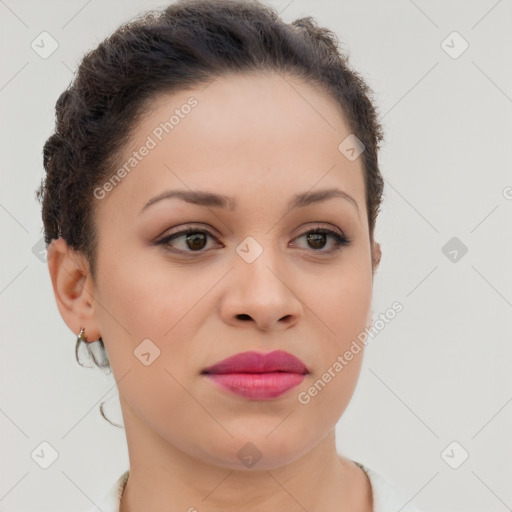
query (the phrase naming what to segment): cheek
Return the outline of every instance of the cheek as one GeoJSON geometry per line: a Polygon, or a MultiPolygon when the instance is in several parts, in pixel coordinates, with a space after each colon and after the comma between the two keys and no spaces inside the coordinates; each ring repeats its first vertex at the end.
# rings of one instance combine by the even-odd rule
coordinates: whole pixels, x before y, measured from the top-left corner
{"type": "Polygon", "coordinates": [[[369,312],[371,307],[372,291],[372,280],[369,268],[362,265],[343,266],[329,279],[324,280],[323,286],[315,291],[314,296],[310,296],[312,308],[325,325],[325,329],[332,341],[336,341],[337,349],[341,348],[365,329],[369,312]]]}
{"type": "Polygon", "coordinates": [[[200,369],[206,351],[212,347],[204,347],[198,337],[198,326],[211,311],[211,304],[203,298],[219,279],[215,273],[202,272],[200,277],[191,282],[192,273],[176,268],[170,270],[170,266],[132,257],[131,259],[125,258],[114,265],[104,258],[102,271],[97,275],[101,286],[98,290],[98,301],[101,305],[98,309],[99,328],[105,343],[110,362],[117,376],[122,376],[129,370],[132,378],[149,391],[166,384],[172,384],[165,392],[172,396],[174,382],[165,369],[180,382],[184,382],[200,369]],[[142,356],[154,362],[145,367],[141,360],[142,356]],[[160,367],[159,377],[153,374],[160,367]],[[200,353],[197,349],[198,344],[203,347],[200,353]]]}
{"type": "Polygon", "coordinates": [[[363,256],[359,261],[354,260],[354,264],[341,265],[338,271],[328,279],[322,279],[323,286],[314,288],[314,293],[309,292],[308,299],[314,307],[315,321],[318,325],[318,345],[322,349],[310,354],[316,362],[315,371],[307,385],[301,387],[302,394],[298,399],[303,414],[307,414],[310,421],[320,429],[325,425],[334,426],[350,401],[358,380],[363,360],[364,345],[357,336],[365,331],[369,312],[371,308],[372,286],[371,271],[363,256]]]}
{"type": "Polygon", "coordinates": [[[113,328],[124,337],[131,337],[134,343],[147,338],[162,339],[184,317],[195,307],[208,283],[191,285],[186,273],[179,270],[171,270],[164,265],[155,265],[155,261],[150,261],[145,258],[133,257],[115,261],[111,257],[111,265],[105,257],[102,271],[97,278],[102,287],[98,289],[98,302],[102,304],[98,310],[104,324],[103,329],[113,328]]]}

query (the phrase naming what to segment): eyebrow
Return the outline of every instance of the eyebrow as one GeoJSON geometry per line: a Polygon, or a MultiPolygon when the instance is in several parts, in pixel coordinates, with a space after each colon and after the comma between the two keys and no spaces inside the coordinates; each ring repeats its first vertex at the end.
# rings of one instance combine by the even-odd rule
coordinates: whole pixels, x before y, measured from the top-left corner
{"type": "MultiPolygon", "coordinates": [[[[162,193],[150,199],[143,207],[139,215],[156,203],[166,199],[177,198],[189,203],[199,205],[205,207],[221,208],[233,211],[237,208],[238,203],[235,198],[220,194],[204,191],[178,190],[170,190],[162,193]]],[[[305,207],[313,204],[317,204],[335,198],[340,198],[347,201],[355,207],[359,217],[359,210],[357,202],[352,196],[340,189],[336,188],[332,188],[310,192],[298,193],[291,198],[288,204],[288,210],[305,207]]]]}

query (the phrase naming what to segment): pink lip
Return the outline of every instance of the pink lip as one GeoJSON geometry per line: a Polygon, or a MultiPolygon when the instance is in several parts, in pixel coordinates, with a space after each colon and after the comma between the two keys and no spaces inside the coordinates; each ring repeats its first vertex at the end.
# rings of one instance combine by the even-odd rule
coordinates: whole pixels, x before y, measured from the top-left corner
{"type": "Polygon", "coordinates": [[[279,350],[264,354],[252,351],[241,353],[225,359],[201,372],[222,388],[247,398],[260,399],[275,398],[301,383],[309,371],[301,360],[286,352],[279,350]]]}

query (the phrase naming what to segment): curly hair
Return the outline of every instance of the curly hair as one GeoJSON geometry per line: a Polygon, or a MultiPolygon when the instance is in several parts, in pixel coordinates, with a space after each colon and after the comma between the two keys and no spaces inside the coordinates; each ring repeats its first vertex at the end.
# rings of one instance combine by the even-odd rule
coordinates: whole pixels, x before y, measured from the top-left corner
{"type": "MultiPolygon", "coordinates": [[[[367,212],[371,241],[383,192],[384,182],[378,166],[378,151],[383,135],[371,97],[372,92],[360,75],[349,67],[347,55],[340,51],[338,39],[332,31],[322,27],[310,16],[298,19],[288,24],[281,20],[274,9],[255,0],[178,0],[162,10],[148,11],[123,24],[82,59],[74,79],[57,100],[55,132],[44,143],[43,160],[46,175],[35,195],[42,204],[45,244],[50,244],[53,239],[62,237],[70,247],[85,255],[94,279],[97,251],[93,190],[115,170],[120,153],[149,104],[158,94],[176,92],[202,84],[224,74],[264,71],[286,73],[322,89],[336,100],[352,133],[360,139],[365,149],[362,154],[367,212]]],[[[101,338],[101,361],[86,347],[98,367],[110,367],[101,338]]],[[[76,357],[79,362],[77,342],[76,357]]]]}

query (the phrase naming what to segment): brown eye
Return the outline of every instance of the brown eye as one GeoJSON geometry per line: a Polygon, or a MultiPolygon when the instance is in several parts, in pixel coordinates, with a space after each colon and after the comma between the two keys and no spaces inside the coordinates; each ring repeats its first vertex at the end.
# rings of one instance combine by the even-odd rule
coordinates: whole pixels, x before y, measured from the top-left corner
{"type": "MultiPolygon", "coordinates": [[[[217,242],[219,241],[208,231],[193,227],[187,229],[172,233],[154,243],[157,245],[162,245],[167,251],[178,253],[203,253],[207,251],[208,237],[217,242]]],[[[350,240],[343,235],[335,231],[325,228],[319,227],[308,231],[296,238],[305,238],[307,245],[305,248],[321,254],[328,254],[336,251],[349,244],[350,240]],[[325,250],[330,238],[332,241],[332,247],[325,250]]]]}
{"type": "Polygon", "coordinates": [[[308,233],[307,236],[307,240],[310,245],[315,249],[322,249],[325,245],[327,242],[326,238],[326,234],[322,233],[318,233],[316,232],[314,233],[308,233]]]}
{"type": "Polygon", "coordinates": [[[155,243],[158,245],[162,245],[167,249],[174,252],[204,252],[208,242],[208,237],[216,240],[214,236],[207,231],[197,229],[192,227],[181,231],[170,234],[155,243]]]}
{"type": "Polygon", "coordinates": [[[296,238],[299,239],[305,237],[309,248],[313,249],[315,252],[324,253],[330,253],[339,250],[350,243],[350,240],[341,234],[329,229],[319,227],[306,232],[298,237],[296,238]],[[334,241],[332,249],[323,250],[327,244],[330,237],[334,241]]]}
{"type": "Polygon", "coordinates": [[[186,235],[185,242],[190,249],[196,250],[200,250],[204,248],[206,244],[207,238],[203,232],[199,232],[186,235]]]}

